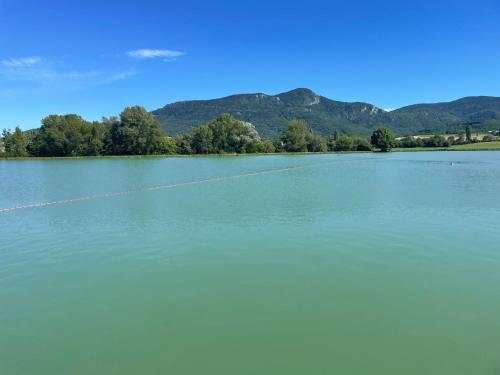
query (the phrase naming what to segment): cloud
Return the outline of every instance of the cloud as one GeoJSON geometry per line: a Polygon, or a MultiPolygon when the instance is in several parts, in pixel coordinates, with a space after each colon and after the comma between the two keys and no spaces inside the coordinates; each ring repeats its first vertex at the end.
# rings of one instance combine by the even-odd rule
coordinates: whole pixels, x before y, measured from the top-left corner
{"type": "Polygon", "coordinates": [[[38,64],[42,61],[40,57],[26,57],[24,58],[12,58],[8,59],[0,60],[0,63],[4,66],[11,68],[15,68],[30,67],[38,64]]]}
{"type": "Polygon", "coordinates": [[[389,112],[391,112],[395,110],[397,108],[387,108],[385,109],[384,110],[384,111],[389,112]]]}
{"type": "Polygon", "coordinates": [[[184,55],[184,53],[179,51],[154,49],[140,49],[127,52],[128,56],[138,59],[148,59],[163,58],[163,61],[166,62],[175,61],[179,57],[184,55]]]}
{"type": "Polygon", "coordinates": [[[128,78],[137,74],[137,72],[132,70],[128,70],[130,71],[119,72],[108,75],[106,79],[105,79],[103,83],[107,83],[119,81],[124,80],[128,78]]]}
{"type": "Polygon", "coordinates": [[[120,71],[109,71],[89,70],[85,71],[77,70],[64,70],[47,60],[43,60],[38,57],[26,57],[24,58],[13,58],[0,60],[0,77],[8,81],[20,81],[44,84],[73,82],[92,83],[100,82],[104,83],[122,80],[136,74],[134,70],[120,71]]]}
{"type": "Polygon", "coordinates": [[[45,95],[48,93],[56,93],[69,92],[112,83],[124,80],[136,74],[136,70],[121,70],[117,69],[99,70],[87,70],[65,69],[61,64],[57,64],[50,61],[36,57],[27,57],[25,58],[13,58],[0,60],[0,97],[17,97],[33,95],[45,95]]]}

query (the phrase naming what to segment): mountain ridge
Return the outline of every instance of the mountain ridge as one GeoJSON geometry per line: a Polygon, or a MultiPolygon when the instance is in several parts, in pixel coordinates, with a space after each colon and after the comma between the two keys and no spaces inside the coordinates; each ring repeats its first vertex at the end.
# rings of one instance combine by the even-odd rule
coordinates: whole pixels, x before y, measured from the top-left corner
{"type": "Polygon", "coordinates": [[[473,123],[477,130],[485,130],[500,129],[500,97],[486,96],[469,96],[448,102],[422,103],[405,106],[392,111],[387,111],[367,102],[347,102],[334,100],[317,94],[308,88],[298,88],[274,95],[258,93],[235,94],[219,98],[206,100],[187,100],[168,104],[152,112],[169,135],[187,132],[191,129],[207,122],[222,113],[228,113],[240,120],[253,123],[263,138],[276,138],[286,127],[288,121],[295,118],[307,121],[312,130],[324,136],[332,135],[335,131],[347,134],[369,135],[376,127],[385,126],[391,128],[398,136],[425,133],[442,133],[459,131],[468,123],[473,123]]]}

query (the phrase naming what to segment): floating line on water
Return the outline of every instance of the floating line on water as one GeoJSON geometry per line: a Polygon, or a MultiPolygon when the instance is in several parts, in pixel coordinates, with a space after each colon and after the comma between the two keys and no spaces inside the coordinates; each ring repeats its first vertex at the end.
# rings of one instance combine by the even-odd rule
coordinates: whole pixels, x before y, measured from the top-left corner
{"type": "Polygon", "coordinates": [[[22,205],[9,208],[0,208],[0,213],[4,213],[33,208],[39,208],[56,205],[60,205],[77,202],[87,201],[96,199],[127,195],[136,193],[153,191],[176,188],[179,187],[222,181],[267,174],[284,172],[292,170],[297,170],[324,166],[339,162],[338,160],[329,162],[310,164],[280,168],[262,170],[235,175],[214,177],[184,182],[132,189],[121,191],[102,194],[91,195],[65,199],[32,204],[22,205]]]}

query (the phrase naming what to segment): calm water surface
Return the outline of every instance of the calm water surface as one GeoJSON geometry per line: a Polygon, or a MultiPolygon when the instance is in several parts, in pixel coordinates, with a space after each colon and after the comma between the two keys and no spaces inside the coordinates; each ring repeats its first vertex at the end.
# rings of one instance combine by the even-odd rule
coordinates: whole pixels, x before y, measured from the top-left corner
{"type": "Polygon", "coordinates": [[[116,374],[315,374],[500,375],[500,152],[428,152],[387,154],[78,160],[0,161],[0,209],[56,201],[56,205],[0,212],[0,371],[1,375],[116,374]],[[93,197],[86,200],[63,202],[80,197],[93,197]]]}

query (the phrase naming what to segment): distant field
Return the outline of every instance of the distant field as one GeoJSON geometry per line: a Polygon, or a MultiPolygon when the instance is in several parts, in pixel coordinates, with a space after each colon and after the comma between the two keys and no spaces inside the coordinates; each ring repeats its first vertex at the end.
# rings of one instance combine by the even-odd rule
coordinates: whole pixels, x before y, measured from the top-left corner
{"type": "MultiPolygon", "coordinates": [[[[485,132],[483,133],[472,133],[472,138],[477,140],[482,141],[485,136],[492,135],[491,133],[485,132]]],[[[423,134],[421,135],[414,135],[413,138],[422,139],[428,139],[434,136],[434,134],[423,134]]],[[[460,135],[455,133],[456,134],[438,134],[446,138],[453,137],[455,140],[459,138],[460,135]]],[[[396,139],[403,139],[407,137],[405,137],[399,137],[396,139]]]]}
{"type": "Polygon", "coordinates": [[[457,145],[451,146],[450,149],[457,150],[500,150],[500,141],[495,141],[493,142],[473,143],[474,144],[457,145]]]}
{"type": "Polygon", "coordinates": [[[473,144],[456,145],[448,147],[427,147],[405,148],[400,148],[394,149],[394,151],[405,152],[405,151],[409,152],[414,151],[432,151],[441,150],[458,151],[462,150],[465,151],[469,150],[469,151],[492,150],[500,150],[500,141],[493,141],[495,142],[472,143],[473,144]]]}

